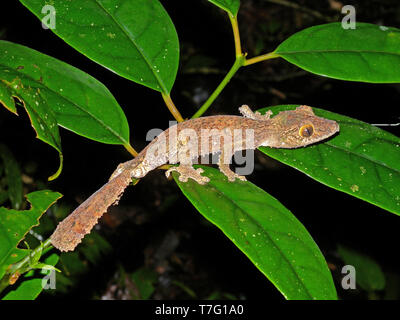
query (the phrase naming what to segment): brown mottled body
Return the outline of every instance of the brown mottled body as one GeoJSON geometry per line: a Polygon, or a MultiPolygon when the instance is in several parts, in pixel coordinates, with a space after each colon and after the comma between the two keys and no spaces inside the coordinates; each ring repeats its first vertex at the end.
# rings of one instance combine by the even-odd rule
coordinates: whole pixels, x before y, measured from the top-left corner
{"type": "Polygon", "coordinates": [[[201,175],[202,169],[195,170],[192,166],[193,160],[211,153],[220,153],[218,164],[221,172],[232,182],[237,178],[245,181],[245,177],[238,175],[230,170],[229,163],[233,154],[237,151],[265,146],[280,148],[299,148],[322,140],[331,136],[339,130],[338,124],[334,121],[315,116],[311,108],[307,106],[300,106],[296,110],[284,111],[270,119],[271,111],[263,115],[257,112],[253,113],[248,106],[243,105],[239,110],[244,117],[226,115],[205,117],[186,121],[173,126],[166,130],[155,139],[134,159],[121,164],[116,169],[107,183],[83,203],[70,215],[60,223],[51,237],[52,244],[61,251],[72,251],[85,235],[89,232],[109,206],[117,202],[132,178],[141,178],[156,168],[167,163],[173,164],[180,163],[178,167],[172,167],[165,173],[168,177],[171,171],[178,171],[180,181],[186,181],[190,178],[201,184],[207,183],[209,178],[201,175]]]}

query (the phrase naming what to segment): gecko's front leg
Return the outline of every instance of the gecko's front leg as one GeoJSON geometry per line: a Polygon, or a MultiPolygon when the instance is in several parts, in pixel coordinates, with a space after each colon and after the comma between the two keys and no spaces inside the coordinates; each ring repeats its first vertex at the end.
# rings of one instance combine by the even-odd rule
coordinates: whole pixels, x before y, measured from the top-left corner
{"type": "Polygon", "coordinates": [[[189,178],[193,179],[194,180],[198,183],[203,185],[209,182],[210,180],[209,178],[201,175],[204,171],[204,170],[200,168],[196,169],[193,168],[192,164],[181,164],[178,166],[174,166],[168,169],[165,173],[167,177],[169,177],[171,172],[175,171],[179,173],[179,180],[182,182],[187,182],[189,178]]]}
{"type": "Polygon", "coordinates": [[[194,140],[191,140],[189,136],[184,136],[178,138],[177,155],[177,159],[180,164],[177,166],[170,167],[165,173],[168,179],[171,172],[175,171],[179,173],[179,180],[182,182],[187,182],[189,178],[193,179],[198,183],[203,185],[209,182],[210,180],[209,178],[201,175],[204,171],[204,170],[200,168],[196,169],[193,168],[193,159],[198,156],[197,149],[197,143],[193,143],[194,140]]]}
{"type": "Polygon", "coordinates": [[[270,116],[272,115],[272,111],[270,110],[268,110],[263,116],[259,111],[253,112],[248,105],[243,105],[239,108],[239,112],[246,118],[250,118],[250,119],[263,121],[270,120],[270,116]]]}

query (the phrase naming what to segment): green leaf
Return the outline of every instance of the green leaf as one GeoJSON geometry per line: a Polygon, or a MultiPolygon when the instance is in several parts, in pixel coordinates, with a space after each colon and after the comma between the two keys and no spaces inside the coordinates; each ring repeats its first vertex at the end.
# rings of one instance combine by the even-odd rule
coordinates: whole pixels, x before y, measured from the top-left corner
{"type": "Polygon", "coordinates": [[[240,0],[207,0],[210,2],[224,10],[231,14],[232,16],[236,16],[238,12],[240,5],[240,0]]]}
{"type": "Polygon", "coordinates": [[[72,282],[74,280],[73,278],[83,274],[89,271],[89,265],[86,259],[82,259],[80,252],[76,251],[72,251],[74,252],[63,253],[61,254],[60,259],[61,268],[64,274],[71,278],[72,282]]]}
{"type": "Polygon", "coordinates": [[[112,250],[112,246],[101,236],[98,233],[92,232],[84,238],[80,250],[87,260],[96,265],[101,258],[103,256],[112,250]]]}
{"type": "Polygon", "coordinates": [[[38,134],[54,147],[60,149],[57,124],[82,136],[104,143],[129,145],[129,127],[123,112],[113,96],[105,86],[89,75],[61,61],[24,46],[0,40],[0,78],[9,90],[9,96],[16,96],[23,101],[38,134]]]}
{"type": "MultiPolygon", "coordinates": [[[[316,115],[339,122],[340,130],[338,135],[321,143],[298,149],[278,149],[263,147],[259,149],[269,156],[290,166],[294,167],[314,179],[330,187],[344,192],[373,204],[400,216],[400,138],[374,126],[352,118],[316,108],[312,108],[316,115]]],[[[277,106],[258,110],[263,113],[269,108],[275,114],[282,110],[293,110],[297,105],[277,106]]]]}
{"type": "Polygon", "coordinates": [[[197,295],[196,294],[192,289],[182,282],[180,281],[174,280],[170,283],[174,285],[175,285],[181,289],[184,292],[191,298],[193,299],[197,299],[197,295]]]}
{"type": "Polygon", "coordinates": [[[155,290],[153,285],[157,280],[157,273],[150,269],[143,267],[134,272],[131,276],[133,282],[136,290],[132,294],[134,299],[138,299],[145,300],[149,299],[155,290]]]}
{"type": "Polygon", "coordinates": [[[338,248],[338,253],[346,265],[351,265],[355,268],[356,274],[356,283],[363,289],[367,291],[382,290],[385,288],[385,276],[382,271],[378,263],[368,256],[365,255],[346,247],[339,245],[338,248]]]}
{"type": "Polygon", "coordinates": [[[14,100],[12,96],[10,96],[9,90],[5,83],[4,83],[0,81],[0,103],[7,109],[15,114],[17,114],[16,106],[14,100]]]}
{"type": "MultiPolygon", "coordinates": [[[[10,291],[4,296],[2,300],[35,300],[44,288],[42,287],[48,285],[50,290],[52,285],[57,283],[51,283],[51,272],[55,278],[55,271],[58,270],[53,267],[58,263],[59,257],[55,252],[47,257],[41,267],[41,272],[38,273],[32,270],[23,275],[21,283],[15,285],[15,287],[13,286],[11,291],[10,291]]],[[[52,279],[56,282],[56,278],[52,279]]]]}
{"type": "Polygon", "coordinates": [[[16,114],[17,114],[13,97],[15,97],[19,99],[25,108],[29,116],[32,126],[36,130],[37,138],[50,145],[58,151],[60,158],[60,165],[55,177],[61,172],[62,166],[61,139],[60,141],[59,131],[54,114],[47,102],[40,94],[40,89],[36,90],[31,87],[30,80],[20,78],[18,70],[24,67],[22,66],[16,67],[16,70],[11,70],[5,65],[13,65],[14,63],[7,59],[15,60],[15,56],[9,53],[6,42],[0,40],[0,51],[5,47],[7,48],[0,58],[0,80],[3,98],[3,104],[7,109],[16,114]]]}
{"type": "Polygon", "coordinates": [[[0,143],[0,159],[3,161],[5,173],[5,176],[7,180],[8,192],[8,196],[11,202],[12,207],[15,209],[20,209],[23,200],[22,195],[23,197],[23,191],[21,171],[18,163],[9,149],[5,145],[0,143]]]}
{"type": "Polygon", "coordinates": [[[291,63],[310,72],[323,76],[344,80],[378,83],[387,83],[400,82],[400,30],[396,28],[390,28],[371,24],[356,22],[356,29],[343,29],[341,23],[332,23],[311,27],[294,34],[277,47],[275,53],[291,63]]]}
{"type": "Polygon", "coordinates": [[[42,12],[43,5],[50,4],[56,9],[56,26],[52,31],[70,45],[84,55],[121,76],[161,92],[169,93],[175,80],[179,59],[179,43],[175,28],[169,16],[158,0],[94,0],[76,1],[54,0],[50,2],[45,0],[19,0],[41,20],[46,16],[42,12]]]}
{"type": "Polygon", "coordinates": [[[1,207],[0,210],[0,279],[2,278],[8,266],[19,261],[27,254],[27,250],[19,249],[17,247],[18,243],[22,240],[31,228],[39,223],[38,220],[42,215],[55,201],[61,197],[60,193],[47,190],[43,190],[30,193],[26,197],[31,204],[31,209],[22,211],[11,210],[1,207]]]}
{"type": "Polygon", "coordinates": [[[221,229],[224,233],[278,289],[287,299],[336,299],[336,293],[332,278],[326,263],[318,247],[302,224],[281,203],[261,189],[249,182],[238,181],[234,183],[228,182],[227,178],[217,170],[209,167],[201,166],[204,170],[203,174],[211,179],[207,185],[200,185],[189,178],[187,183],[180,182],[178,178],[179,174],[173,173],[176,182],[184,194],[204,217],[221,229]]]}

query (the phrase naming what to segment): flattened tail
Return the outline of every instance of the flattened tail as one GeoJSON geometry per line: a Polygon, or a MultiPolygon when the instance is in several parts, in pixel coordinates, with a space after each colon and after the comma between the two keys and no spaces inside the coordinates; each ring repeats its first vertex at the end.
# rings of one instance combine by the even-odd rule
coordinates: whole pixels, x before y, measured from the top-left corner
{"type": "Polygon", "coordinates": [[[58,225],[56,229],[50,238],[52,245],[61,251],[73,251],[81,241],[85,235],[87,235],[97,223],[99,218],[104,214],[111,205],[117,204],[124,191],[131,181],[131,170],[125,170],[113,178],[85,201],[68,216],[62,221],[58,225]]]}

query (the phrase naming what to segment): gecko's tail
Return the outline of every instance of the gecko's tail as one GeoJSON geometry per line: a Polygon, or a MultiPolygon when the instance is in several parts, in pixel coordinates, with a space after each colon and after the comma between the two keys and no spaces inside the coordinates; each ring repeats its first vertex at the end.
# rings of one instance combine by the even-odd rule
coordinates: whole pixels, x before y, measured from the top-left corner
{"type": "Polygon", "coordinates": [[[81,241],[84,236],[89,233],[94,226],[111,205],[116,204],[122,195],[125,189],[131,183],[131,174],[129,170],[125,170],[113,178],[85,201],[68,216],[62,221],[58,225],[56,229],[50,238],[52,245],[61,251],[72,251],[81,241]]]}

